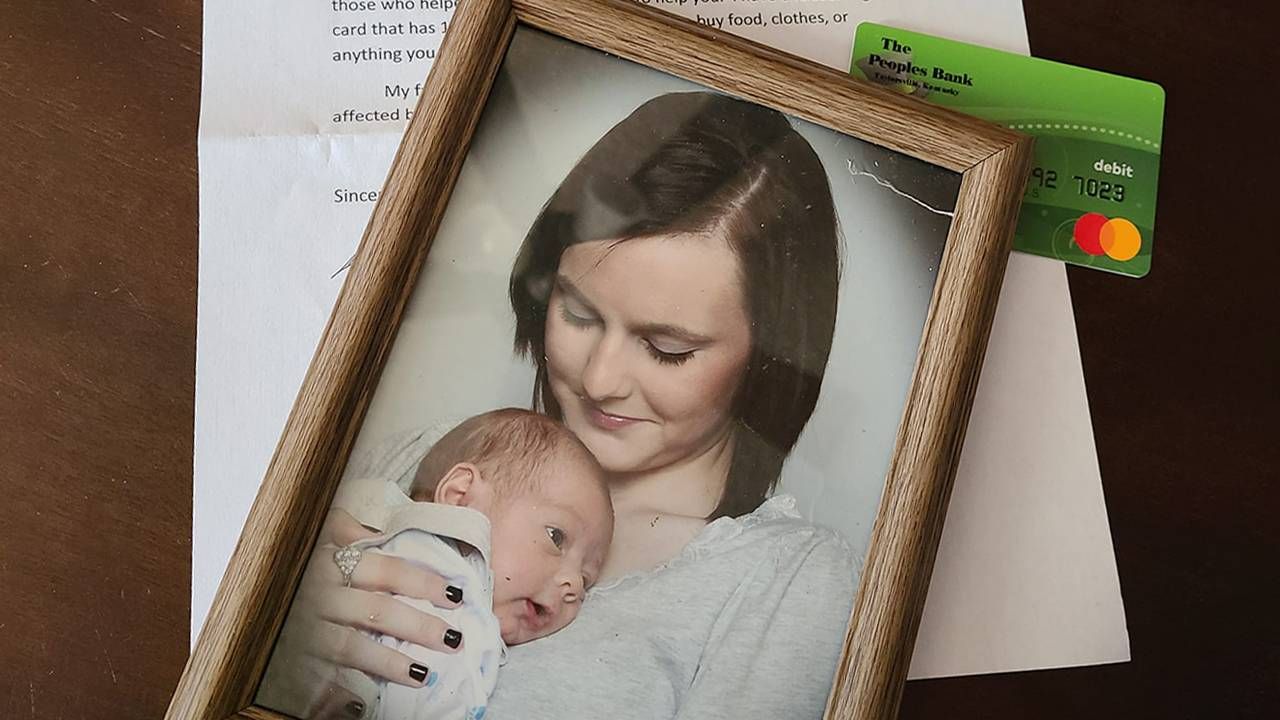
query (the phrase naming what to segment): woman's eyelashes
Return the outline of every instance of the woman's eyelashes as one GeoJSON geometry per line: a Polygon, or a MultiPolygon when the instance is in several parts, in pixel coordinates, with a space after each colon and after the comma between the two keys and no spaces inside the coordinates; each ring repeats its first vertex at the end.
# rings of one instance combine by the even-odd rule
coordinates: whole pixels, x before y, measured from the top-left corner
{"type": "MultiPolygon", "coordinates": [[[[652,340],[643,337],[642,342],[652,358],[661,364],[670,365],[680,365],[692,358],[697,348],[678,351],[664,350],[652,340]]],[[[576,327],[583,328],[597,326],[600,322],[599,318],[583,310],[572,309],[567,302],[560,302],[561,316],[566,323],[576,327]]]]}
{"type": "Polygon", "coordinates": [[[696,351],[692,349],[678,352],[665,351],[661,349],[650,340],[645,339],[644,343],[651,356],[660,363],[670,365],[680,365],[691,359],[696,351]]]}

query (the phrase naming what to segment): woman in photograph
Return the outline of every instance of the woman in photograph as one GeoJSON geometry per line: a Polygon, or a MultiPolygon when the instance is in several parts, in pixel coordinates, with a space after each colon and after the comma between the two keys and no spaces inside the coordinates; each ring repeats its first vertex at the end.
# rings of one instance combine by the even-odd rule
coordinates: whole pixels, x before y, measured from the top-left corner
{"type": "MultiPolygon", "coordinates": [[[[526,234],[510,280],[516,349],[536,365],[533,407],[564,423],[591,451],[608,475],[616,522],[608,557],[575,622],[550,637],[510,648],[486,717],[531,720],[594,718],[819,718],[826,702],[856,587],[856,557],[840,536],[801,520],[789,495],[772,496],[786,459],[815,408],[832,343],[839,281],[840,241],[827,174],[808,142],[777,111],[712,93],[678,93],[649,100],[601,138],[567,175],[526,234]]],[[[377,590],[418,597],[440,579],[415,571],[351,586],[352,617],[363,617],[377,590]]],[[[337,516],[328,529],[337,544],[350,541],[349,521],[337,516]]],[[[387,677],[366,663],[360,669],[387,677]]]]}

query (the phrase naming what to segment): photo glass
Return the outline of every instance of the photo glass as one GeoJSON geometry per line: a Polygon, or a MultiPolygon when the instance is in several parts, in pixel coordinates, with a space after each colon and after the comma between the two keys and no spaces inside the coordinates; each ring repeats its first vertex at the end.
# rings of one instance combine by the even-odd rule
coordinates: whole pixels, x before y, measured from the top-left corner
{"type": "Polygon", "coordinates": [[[402,322],[324,529],[258,691],[256,704],[297,717],[462,718],[818,718],[825,707],[894,446],[959,188],[958,174],[538,31],[520,27],[515,33],[402,322]]]}

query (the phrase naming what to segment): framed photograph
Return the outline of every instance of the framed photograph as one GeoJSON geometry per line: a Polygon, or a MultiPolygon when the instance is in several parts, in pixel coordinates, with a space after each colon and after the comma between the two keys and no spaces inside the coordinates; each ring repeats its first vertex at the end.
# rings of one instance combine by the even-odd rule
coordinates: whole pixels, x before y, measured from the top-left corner
{"type": "Polygon", "coordinates": [[[889,718],[897,711],[1026,177],[1030,139],[625,0],[467,0],[455,15],[167,717],[172,720],[242,718],[674,719],[889,718]]]}

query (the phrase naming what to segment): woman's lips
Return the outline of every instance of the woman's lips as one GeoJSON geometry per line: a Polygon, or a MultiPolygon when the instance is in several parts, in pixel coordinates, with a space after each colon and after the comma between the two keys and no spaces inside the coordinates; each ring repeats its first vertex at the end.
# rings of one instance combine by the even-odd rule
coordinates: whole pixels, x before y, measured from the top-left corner
{"type": "Polygon", "coordinates": [[[584,407],[587,418],[593,425],[602,430],[615,431],[643,422],[641,419],[604,412],[589,402],[584,402],[584,407]]]}

